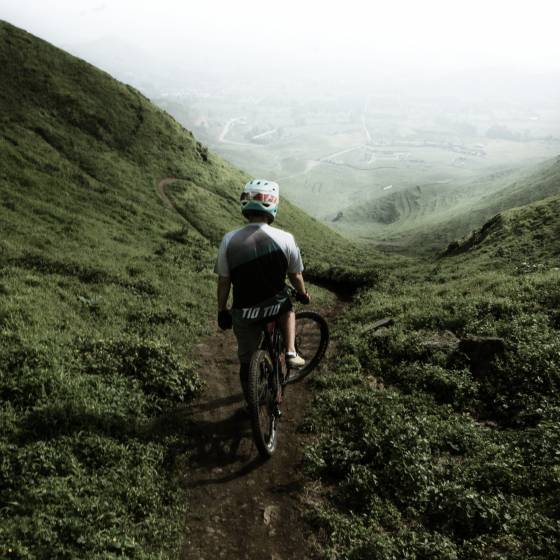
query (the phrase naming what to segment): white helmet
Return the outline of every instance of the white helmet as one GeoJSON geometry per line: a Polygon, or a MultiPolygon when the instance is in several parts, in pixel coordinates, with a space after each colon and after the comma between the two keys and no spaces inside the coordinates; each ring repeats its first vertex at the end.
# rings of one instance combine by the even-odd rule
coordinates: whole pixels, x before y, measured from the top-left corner
{"type": "Polygon", "coordinates": [[[273,221],[277,213],[279,202],[279,185],[275,182],[262,179],[255,179],[245,184],[240,200],[241,204],[241,210],[244,216],[248,212],[259,212],[267,214],[273,221]]]}

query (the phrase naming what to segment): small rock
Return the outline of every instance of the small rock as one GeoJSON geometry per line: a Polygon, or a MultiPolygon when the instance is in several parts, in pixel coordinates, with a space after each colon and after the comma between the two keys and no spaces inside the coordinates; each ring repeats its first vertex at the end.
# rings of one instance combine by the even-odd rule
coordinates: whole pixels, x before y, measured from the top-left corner
{"type": "Polygon", "coordinates": [[[495,355],[502,354],[506,348],[505,340],[498,337],[488,337],[472,336],[461,339],[458,350],[464,353],[470,360],[471,364],[470,368],[474,378],[484,376],[489,364],[495,355]]]}
{"type": "Polygon", "coordinates": [[[505,342],[503,338],[495,337],[490,337],[470,336],[460,340],[459,346],[459,350],[465,353],[472,359],[476,359],[482,357],[489,357],[502,352],[505,350],[505,342]]]}
{"type": "Polygon", "coordinates": [[[435,332],[429,335],[426,339],[422,341],[422,346],[435,351],[444,351],[451,352],[457,349],[460,343],[460,341],[453,332],[447,330],[443,332],[435,332]]]}
{"type": "Polygon", "coordinates": [[[270,525],[279,507],[270,505],[264,508],[263,515],[264,525],[269,526],[270,525]]]}
{"type": "Polygon", "coordinates": [[[365,334],[370,332],[374,332],[374,336],[381,336],[385,335],[388,331],[388,327],[392,326],[395,322],[393,318],[387,317],[376,321],[372,323],[365,324],[362,328],[362,333],[365,334]]]}

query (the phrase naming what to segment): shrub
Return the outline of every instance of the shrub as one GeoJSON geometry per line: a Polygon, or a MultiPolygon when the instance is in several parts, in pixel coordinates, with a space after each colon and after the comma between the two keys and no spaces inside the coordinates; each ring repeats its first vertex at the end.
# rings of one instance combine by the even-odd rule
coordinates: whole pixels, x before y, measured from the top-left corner
{"type": "Polygon", "coordinates": [[[201,387],[200,381],[192,366],[187,366],[177,357],[170,344],[157,341],[143,340],[130,337],[128,338],[92,341],[82,340],[79,344],[78,354],[84,373],[105,376],[121,375],[138,381],[146,395],[154,399],[154,404],[158,407],[162,407],[162,400],[168,400],[174,402],[183,402],[192,398],[201,387]]]}

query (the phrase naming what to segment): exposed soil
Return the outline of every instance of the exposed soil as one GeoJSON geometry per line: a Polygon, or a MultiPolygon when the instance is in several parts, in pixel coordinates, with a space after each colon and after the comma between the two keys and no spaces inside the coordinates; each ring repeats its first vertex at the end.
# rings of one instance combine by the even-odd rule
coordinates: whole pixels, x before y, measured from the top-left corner
{"type": "MultiPolygon", "coordinates": [[[[190,418],[194,449],[185,477],[188,485],[189,501],[189,513],[186,520],[186,536],[181,558],[191,560],[213,560],[217,558],[270,560],[313,559],[319,558],[313,543],[314,539],[304,520],[302,456],[306,435],[298,432],[312,394],[307,381],[288,386],[284,398],[277,451],[269,461],[261,460],[252,439],[251,426],[243,411],[244,403],[239,380],[235,338],[232,331],[222,332],[216,328],[216,332],[197,345],[196,358],[205,369],[200,373],[206,384],[204,394],[191,408],[190,418]]],[[[167,207],[174,210],[174,205],[165,192],[165,187],[175,179],[169,178],[158,183],[157,192],[167,207]]],[[[324,316],[335,316],[344,304],[340,302],[324,316]]]]}
{"type": "Polygon", "coordinates": [[[171,198],[167,195],[166,188],[168,185],[178,180],[178,178],[174,177],[169,177],[156,182],[156,192],[167,208],[176,212],[178,217],[183,221],[185,221],[183,217],[177,210],[171,198]]]}
{"type": "Polygon", "coordinates": [[[303,509],[301,495],[304,479],[302,472],[302,452],[304,435],[298,433],[306,405],[310,399],[310,392],[305,381],[288,387],[285,396],[277,450],[271,460],[262,461],[252,440],[251,427],[242,410],[243,400],[240,388],[234,335],[230,332],[217,333],[198,345],[198,359],[206,366],[203,374],[207,387],[203,397],[193,406],[192,423],[197,448],[192,458],[188,475],[190,508],[187,520],[187,535],[183,553],[185,559],[208,560],[216,558],[284,560],[317,558],[312,551],[309,533],[302,519],[303,509]]]}

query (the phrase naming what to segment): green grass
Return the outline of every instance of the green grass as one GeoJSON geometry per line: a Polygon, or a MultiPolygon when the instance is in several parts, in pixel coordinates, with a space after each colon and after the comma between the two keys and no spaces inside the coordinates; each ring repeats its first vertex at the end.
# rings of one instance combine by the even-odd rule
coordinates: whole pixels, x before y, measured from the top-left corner
{"type": "Polygon", "coordinates": [[[322,536],[323,558],[344,559],[434,558],[467,560],[556,558],[559,554],[560,531],[558,501],[560,461],[558,454],[560,411],[560,314],[560,261],[558,196],[504,213],[469,240],[455,246],[453,253],[428,263],[392,270],[374,290],[365,290],[339,325],[339,355],[346,355],[343,368],[333,362],[316,384],[318,394],[306,426],[317,438],[306,454],[307,473],[317,481],[312,487],[308,520],[322,536]],[[467,341],[472,337],[499,337],[504,343],[497,351],[473,350],[467,341]],[[394,325],[377,332],[371,326],[377,319],[389,316],[395,320],[394,325]]]}
{"type": "Polygon", "coordinates": [[[528,271],[538,271],[560,264],[560,223],[558,219],[560,208],[560,196],[552,196],[534,203],[509,210],[496,215],[479,229],[472,232],[464,238],[449,245],[444,254],[448,256],[469,254],[466,258],[457,260],[469,262],[476,258],[478,262],[492,268],[498,264],[502,266],[515,266],[515,270],[528,271]]]}
{"type": "MultiPolygon", "coordinates": [[[[136,91],[87,64],[6,23],[0,22],[0,455],[0,557],[5,558],[172,558],[182,546],[186,503],[182,468],[191,449],[186,406],[201,391],[200,367],[193,359],[195,341],[215,328],[215,260],[217,243],[225,230],[242,224],[237,197],[248,176],[212,154],[175,121],[136,91]],[[158,179],[171,176],[187,178],[170,189],[189,225],[164,206],[154,190],[158,179]]],[[[369,256],[283,200],[278,224],[292,231],[302,246],[310,276],[323,282],[332,277],[333,261],[339,265],[339,285],[359,286],[374,274],[361,266],[369,256]]],[[[316,287],[312,288],[319,301],[329,299],[316,287]]]]}
{"type": "Polygon", "coordinates": [[[374,244],[379,241],[399,247],[401,251],[418,254],[442,250],[452,241],[467,234],[472,230],[479,227],[494,214],[514,207],[523,206],[547,197],[560,194],[560,160],[556,158],[543,164],[523,169],[501,171],[465,184],[436,185],[424,185],[390,194],[370,202],[365,201],[350,208],[336,224],[336,228],[371,240],[374,244]]]}

